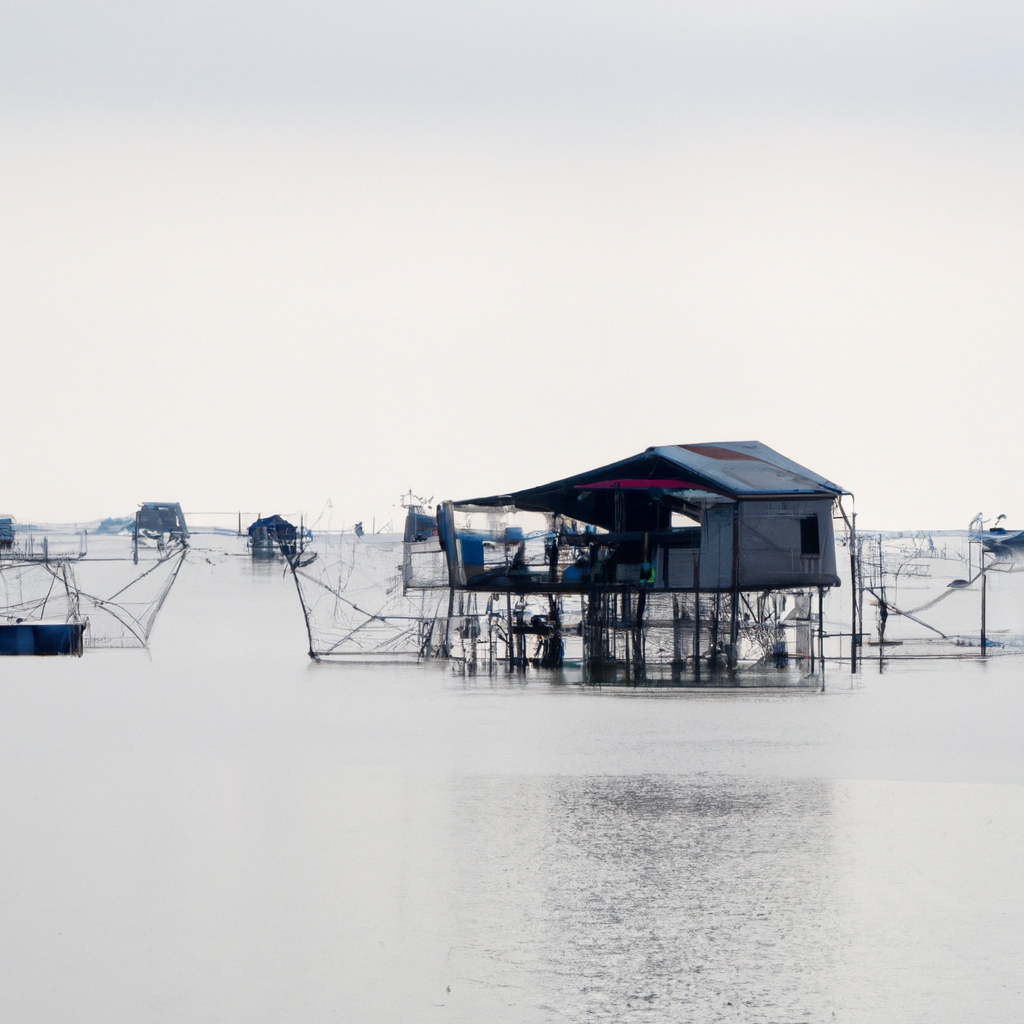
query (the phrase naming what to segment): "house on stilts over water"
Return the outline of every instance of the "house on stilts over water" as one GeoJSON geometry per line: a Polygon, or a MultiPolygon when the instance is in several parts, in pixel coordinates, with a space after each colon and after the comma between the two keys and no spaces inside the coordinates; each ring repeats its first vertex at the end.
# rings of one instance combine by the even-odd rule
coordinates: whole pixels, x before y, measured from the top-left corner
{"type": "Polygon", "coordinates": [[[656,446],[627,459],[544,485],[505,494],[442,503],[436,507],[437,536],[422,528],[422,512],[405,538],[403,571],[405,591],[447,589],[448,607],[440,653],[460,660],[472,670],[558,666],[572,661],[582,665],[585,679],[682,679],[753,664],[782,665],[792,658],[809,670],[822,643],[821,595],[838,584],[832,516],[842,514],[843,488],[755,441],[656,446]]]}

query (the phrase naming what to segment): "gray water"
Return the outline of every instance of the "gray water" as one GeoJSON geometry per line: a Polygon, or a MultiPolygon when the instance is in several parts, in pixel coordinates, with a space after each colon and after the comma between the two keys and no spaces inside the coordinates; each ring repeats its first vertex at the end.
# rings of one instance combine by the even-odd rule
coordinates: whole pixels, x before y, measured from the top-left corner
{"type": "Polygon", "coordinates": [[[463,679],[442,668],[310,664],[295,589],[276,566],[193,551],[154,630],[151,652],[91,651],[77,659],[6,659],[0,663],[0,1001],[5,1022],[150,1022],[601,1021],[930,1022],[1021,1020],[1020,950],[1024,944],[1024,660],[871,666],[859,677],[830,671],[826,691],[596,691],[540,677],[463,679]]]}

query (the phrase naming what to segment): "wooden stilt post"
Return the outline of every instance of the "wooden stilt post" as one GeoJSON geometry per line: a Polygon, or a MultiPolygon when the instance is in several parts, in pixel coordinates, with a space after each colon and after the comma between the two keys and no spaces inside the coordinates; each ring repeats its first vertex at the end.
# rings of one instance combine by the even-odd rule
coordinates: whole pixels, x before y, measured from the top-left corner
{"type": "Polygon", "coordinates": [[[740,581],[739,575],[740,561],[739,541],[740,537],[740,505],[737,500],[733,510],[732,547],[732,586],[730,636],[730,643],[728,661],[730,670],[736,670],[738,659],[739,603],[740,581]]]}
{"type": "Polygon", "coordinates": [[[507,626],[507,644],[508,670],[511,674],[513,667],[513,642],[512,621],[511,592],[507,589],[506,594],[507,626]]]}
{"type": "Polygon", "coordinates": [[[448,611],[445,625],[444,644],[444,657],[449,657],[451,649],[451,622],[454,612],[455,587],[451,585],[449,594],[448,611]]]}
{"type": "Polygon", "coordinates": [[[812,676],[816,671],[815,637],[813,605],[813,593],[807,592],[807,606],[806,617],[808,634],[808,656],[809,672],[812,676]]]}
{"type": "Polygon", "coordinates": [[[858,606],[858,564],[856,548],[856,513],[854,508],[851,514],[850,537],[851,594],[851,673],[856,673],[859,653],[858,606]]]}
{"type": "MultiPolygon", "coordinates": [[[[631,650],[634,646],[632,639],[632,631],[629,626],[631,614],[629,596],[629,592],[627,588],[620,595],[619,623],[626,628],[621,630],[624,634],[624,645],[626,676],[627,682],[631,680],[631,650]]],[[[635,649],[632,652],[635,657],[635,649]]]]}
{"type": "Polygon", "coordinates": [[[682,657],[682,652],[679,599],[678,595],[673,592],[672,599],[673,633],[673,667],[672,678],[674,682],[678,680],[682,657]]]}
{"type": "Polygon", "coordinates": [[[884,583],[884,557],[881,534],[879,534],[877,547],[879,571],[878,575],[880,599],[879,606],[880,611],[879,618],[879,675],[884,672],[884,637],[888,611],[885,599],[886,593],[884,583]]]}
{"type": "Polygon", "coordinates": [[[700,561],[698,550],[694,555],[694,668],[696,679],[700,679],[701,658],[700,645],[700,626],[701,622],[700,607],[700,561]]]}
{"type": "Polygon", "coordinates": [[[717,671],[718,667],[719,631],[719,622],[721,611],[721,592],[716,590],[712,617],[710,647],[710,653],[711,659],[710,666],[712,671],[717,671]]]}
{"type": "Polygon", "coordinates": [[[824,690],[825,682],[825,663],[823,642],[824,638],[823,619],[823,587],[818,587],[818,650],[819,664],[822,681],[822,690],[824,690]]]}
{"type": "Polygon", "coordinates": [[[863,549],[863,542],[858,537],[857,546],[857,578],[856,582],[857,588],[857,615],[860,641],[858,645],[859,663],[863,662],[864,611],[864,573],[862,557],[863,549]]]}
{"type": "Polygon", "coordinates": [[[981,590],[981,629],[980,633],[981,653],[982,658],[987,656],[986,621],[987,585],[987,576],[985,570],[985,553],[983,541],[982,541],[980,556],[981,590]]]}
{"type": "Polygon", "coordinates": [[[580,594],[581,622],[582,658],[582,672],[584,684],[589,681],[589,657],[588,646],[590,639],[587,620],[589,615],[589,599],[587,595],[580,594]]]}

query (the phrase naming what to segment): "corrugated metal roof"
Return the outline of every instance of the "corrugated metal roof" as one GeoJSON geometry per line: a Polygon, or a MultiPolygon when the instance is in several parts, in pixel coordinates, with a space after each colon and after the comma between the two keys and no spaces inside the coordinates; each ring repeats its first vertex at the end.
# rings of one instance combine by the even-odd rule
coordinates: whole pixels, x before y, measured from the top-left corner
{"type": "Polygon", "coordinates": [[[787,458],[760,441],[741,441],[675,445],[649,448],[647,452],[652,452],[694,475],[717,484],[723,492],[736,497],[755,496],[765,494],[788,494],[845,493],[842,487],[787,458]]]}
{"type": "Polygon", "coordinates": [[[790,460],[759,441],[740,441],[652,447],[639,454],[615,463],[534,488],[456,503],[460,505],[495,506],[513,504],[523,510],[558,511],[572,515],[581,492],[604,490],[615,486],[631,490],[642,489],[705,491],[733,498],[751,498],[792,495],[835,496],[846,492],[842,487],[790,460]]]}

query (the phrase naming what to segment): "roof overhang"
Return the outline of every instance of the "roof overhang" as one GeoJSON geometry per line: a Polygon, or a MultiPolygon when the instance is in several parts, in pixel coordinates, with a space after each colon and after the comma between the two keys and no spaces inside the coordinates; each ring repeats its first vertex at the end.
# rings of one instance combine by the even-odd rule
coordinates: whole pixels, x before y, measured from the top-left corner
{"type": "Polygon", "coordinates": [[[630,458],[544,485],[504,494],[455,502],[456,507],[468,510],[514,507],[518,510],[557,514],[586,520],[580,513],[579,502],[585,493],[610,490],[650,491],[654,500],[677,497],[692,504],[699,503],[705,494],[708,500],[782,500],[798,498],[833,499],[848,492],[825,478],[788,459],[762,443],[754,441],[652,447],[630,458]]]}

